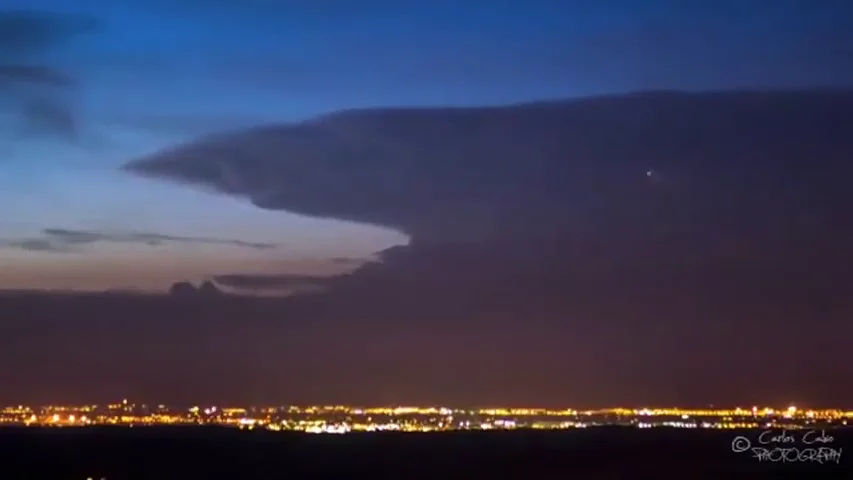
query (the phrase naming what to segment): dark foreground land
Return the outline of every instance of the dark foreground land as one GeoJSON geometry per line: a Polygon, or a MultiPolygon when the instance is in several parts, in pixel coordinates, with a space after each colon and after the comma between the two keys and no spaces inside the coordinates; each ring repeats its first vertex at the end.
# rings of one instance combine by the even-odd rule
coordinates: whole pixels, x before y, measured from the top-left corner
{"type": "MultiPolygon", "coordinates": [[[[549,432],[484,432],[421,434],[353,434],[337,436],[197,428],[59,429],[0,429],[0,479],[53,480],[99,478],[112,480],[141,479],[308,479],[320,478],[446,479],[456,478],[541,480],[550,479],[626,479],[641,478],[718,479],[745,478],[853,478],[853,458],[845,457],[847,448],[853,449],[853,432],[836,430],[827,433],[833,440],[812,447],[829,447],[842,452],[839,461],[758,461],[751,452],[733,453],[732,442],[739,434],[756,442],[759,432],[603,428],[549,432]]],[[[796,437],[783,446],[802,450],[808,447],[796,437]]]]}

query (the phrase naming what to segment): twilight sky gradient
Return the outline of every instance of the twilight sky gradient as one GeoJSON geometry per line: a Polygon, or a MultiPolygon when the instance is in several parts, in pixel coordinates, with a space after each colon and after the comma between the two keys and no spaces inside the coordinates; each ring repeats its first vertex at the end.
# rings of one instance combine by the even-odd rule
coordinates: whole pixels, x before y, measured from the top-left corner
{"type": "Polygon", "coordinates": [[[24,63],[47,63],[74,75],[80,84],[70,96],[80,125],[77,139],[15,135],[14,120],[6,115],[0,170],[0,200],[5,205],[0,216],[0,288],[102,289],[107,288],[162,289],[175,279],[194,279],[236,268],[249,272],[338,271],[323,260],[330,257],[358,257],[407,240],[395,232],[256,209],[240,201],[134,178],[116,170],[122,162],[207,132],[258,123],[303,119],[323,112],[357,106],[486,104],[652,88],[700,89],[751,86],[833,85],[853,82],[852,65],[837,60],[850,53],[849,2],[822,1],[823,9],[801,10],[802,2],[542,1],[499,6],[491,2],[393,2],[376,0],[342,8],[341,2],[175,1],[95,0],[69,3],[52,0],[4,1],[5,7],[92,15],[101,21],[100,29],[26,59],[24,63]],[[117,233],[138,232],[276,243],[280,248],[256,250],[224,245],[97,243],[59,254],[29,247],[46,227],[117,233]]]}

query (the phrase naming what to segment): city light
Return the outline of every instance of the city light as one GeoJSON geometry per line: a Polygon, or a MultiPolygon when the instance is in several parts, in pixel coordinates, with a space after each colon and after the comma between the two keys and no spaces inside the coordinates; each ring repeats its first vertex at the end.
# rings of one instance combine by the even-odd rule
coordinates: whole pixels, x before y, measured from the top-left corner
{"type": "Polygon", "coordinates": [[[641,428],[663,427],[678,428],[709,428],[722,429],[772,427],[785,428],[844,425],[853,420],[853,411],[802,409],[792,406],[780,409],[765,407],[723,409],[643,408],[613,408],[593,410],[526,408],[503,408],[463,409],[444,407],[389,406],[385,407],[319,406],[268,406],[264,407],[208,406],[174,407],[161,404],[155,405],[137,404],[124,400],[118,404],[71,406],[50,405],[33,407],[18,405],[0,409],[0,425],[16,425],[34,427],[83,427],[95,425],[131,426],[184,426],[203,425],[229,427],[248,430],[293,431],[340,434],[355,432],[380,432],[385,431],[422,432],[465,430],[554,429],[584,428],[606,425],[617,425],[641,428]]]}

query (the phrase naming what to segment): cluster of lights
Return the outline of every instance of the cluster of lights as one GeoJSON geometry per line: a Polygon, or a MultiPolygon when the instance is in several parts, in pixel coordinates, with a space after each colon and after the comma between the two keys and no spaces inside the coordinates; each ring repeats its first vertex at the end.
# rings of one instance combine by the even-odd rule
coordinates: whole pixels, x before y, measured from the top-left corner
{"type": "Polygon", "coordinates": [[[395,407],[299,406],[249,408],[230,408],[194,406],[188,409],[172,409],[164,405],[151,406],[130,404],[126,401],[103,406],[48,406],[34,408],[19,406],[0,409],[0,423],[33,426],[54,426],[58,427],[100,425],[144,426],[149,425],[217,425],[241,428],[340,434],[355,431],[407,431],[484,430],[521,428],[548,429],[581,428],[600,425],[632,425],[642,428],[657,426],[684,428],[752,428],[760,426],[787,425],[795,428],[820,422],[846,425],[853,413],[836,410],[801,410],[794,406],[781,409],[755,407],[727,409],[642,408],[637,409],[617,408],[595,410],[512,408],[456,409],[452,408],[400,406],[395,407]]]}

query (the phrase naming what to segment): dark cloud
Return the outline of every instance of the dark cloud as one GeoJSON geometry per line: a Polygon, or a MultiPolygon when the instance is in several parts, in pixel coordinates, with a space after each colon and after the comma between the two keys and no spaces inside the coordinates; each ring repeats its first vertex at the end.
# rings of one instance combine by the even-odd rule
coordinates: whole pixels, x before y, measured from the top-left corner
{"type": "Polygon", "coordinates": [[[173,284],[169,290],[169,294],[174,297],[189,298],[198,300],[205,299],[209,299],[212,297],[219,297],[224,294],[212,281],[203,281],[198,287],[191,283],[185,281],[183,282],[178,282],[173,284]]]}
{"type": "Polygon", "coordinates": [[[40,66],[18,65],[0,65],[0,84],[5,81],[17,81],[61,87],[72,86],[75,82],[71,77],[59,71],[46,67],[40,66]]]}
{"type": "Polygon", "coordinates": [[[37,238],[15,239],[8,239],[0,242],[0,246],[13,247],[29,250],[67,252],[77,246],[89,245],[98,242],[129,243],[140,243],[152,246],[156,246],[168,243],[185,243],[230,245],[260,250],[277,248],[275,244],[248,242],[239,240],[202,237],[177,236],[143,232],[113,232],[74,230],[54,228],[49,228],[42,231],[42,236],[37,238]]]}
{"type": "Polygon", "coordinates": [[[329,277],[325,277],[306,275],[277,275],[227,274],[225,275],[217,275],[212,278],[217,284],[240,289],[263,289],[293,287],[321,284],[329,281],[329,277]]]}
{"type": "Polygon", "coordinates": [[[262,130],[206,140],[182,153],[135,164],[131,169],[201,183],[251,197],[281,189],[279,200],[266,206],[395,225],[415,233],[411,246],[390,249],[352,274],[325,281],[326,294],[269,299],[225,298],[191,305],[154,298],[16,296],[0,298],[0,315],[8,319],[0,360],[28,367],[8,372],[6,384],[37,397],[39,385],[106,396],[120,390],[129,396],[185,400],[307,403],[576,405],[651,404],[680,405],[778,403],[842,406],[851,396],[848,374],[853,260],[849,160],[853,151],[853,95],[841,91],[688,95],[662,93],[492,109],[367,111],[335,115],[299,127],[262,130]],[[457,225],[490,226],[472,217],[477,210],[494,213],[494,228],[470,228],[465,240],[449,233],[457,225]],[[144,325],[128,336],[127,325],[144,325]],[[104,362],[103,358],[130,358],[121,362],[104,362]]]}
{"type": "Polygon", "coordinates": [[[72,103],[68,101],[69,89],[74,86],[74,80],[69,74],[48,65],[40,64],[39,54],[51,49],[60,48],[79,35],[97,30],[99,24],[93,18],[29,10],[0,10],[0,96],[4,101],[2,106],[11,110],[21,121],[20,134],[27,135],[44,133],[72,139],[78,132],[72,103]]]}
{"type": "Polygon", "coordinates": [[[46,49],[60,46],[79,35],[92,32],[99,28],[99,23],[96,19],[86,16],[79,16],[46,11],[30,10],[5,10],[0,12],[0,51],[7,55],[38,53],[46,49]]]}
{"type": "Polygon", "coordinates": [[[234,295],[197,302],[181,302],[165,296],[25,294],[0,292],[0,314],[4,320],[0,361],[20,366],[5,373],[4,403],[35,402],[91,403],[120,394],[140,401],[194,404],[200,398],[211,404],[368,404],[536,405],[583,408],[614,404],[741,405],[796,402],[798,406],[845,406],[851,397],[849,382],[839,381],[849,370],[849,311],[840,309],[842,296],[828,302],[806,287],[779,305],[780,291],[756,284],[740,292],[740,311],[730,309],[731,292],[692,290],[673,279],[662,284],[625,277],[619,289],[597,291],[602,276],[564,281],[557,276],[546,291],[520,277],[490,279],[490,270],[478,276],[467,265],[451,265],[465,252],[437,251],[410,256],[402,249],[390,254],[383,268],[371,265],[368,279],[326,294],[279,298],[250,298],[234,295]],[[786,322],[791,315],[808,315],[807,325],[786,322]],[[432,277],[422,277],[431,260],[440,260],[432,277]]]}
{"type": "Polygon", "coordinates": [[[332,263],[352,265],[353,264],[360,264],[364,263],[364,259],[353,258],[343,257],[336,257],[329,259],[332,263]]]}
{"type": "MultiPolygon", "coordinates": [[[[660,92],[489,108],[360,110],[329,115],[297,125],[273,126],[206,138],[128,164],[131,172],[215,188],[228,194],[245,196],[261,207],[396,227],[412,235],[411,245],[393,249],[355,272],[323,283],[327,293],[304,300],[289,299],[301,320],[331,324],[399,322],[427,337],[478,339],[514,360],[508,370],[547,368],[551,379],[567,374],[575,382],[593,382],[583,371],[592,371],[622,386],[603,390],[673,392],[670,378],[695,375],[681,386],[703,384],[705,398],[716,398],[712,387],[736,382],[729,372],[739,365],[752,372],[771,369],[763,349],[753,349],[755,338],[793,352],[805,336],[830,357],[841,358],[840,345],[820,342],[810,331],[849,331],[853,233],[847,206],[853,205],[853,191],[849,187],[853,149],[853,91],[790,91],[688,94],[660,92]],[[711,367],[724,344],[727,358],[711,367]],[[651,372],[640,381],[625,372],[651,372]],[[515,342],[533,342],[537,347],[517,347],[515,342]]],[[[477,353],[497,366],[506,363],[488,351],[477,353]]]]}
{"type": "Polygon", "coordinates": [[[79,126],[73,110],[69,104],[55,98],[44,96],[30,98],[21,105],[21,113],[26,120],[21,132],[24,136],[36,134],[58,135],[64,138],[75,138],[79,132],[79,126]]]}
{"type": "Polygon", "coordinates": [[[244,274],[215,275],[210,279],[225,293],[233,295],[268,297],[290,297],[298,295],[306,295],[326,292],[328,285],[334,282],[334,277],[323,277],[292,275],[266,275],[244,274]]]}
{"type": "Polygon", "coordinates": [[[838,192],[847,166],[837,155],[851,144],[845,129],[853,127],[853,95],[846,92],[815,92],[684,94],[665,92],[493,108],[363,110],[338,113],[300,124],[266,127],[210,137],[129,163],[125,168],[136,173],[189,182],[248,197],[258,206],[396,227],[414,236],[414,242],[531,240],[569,236],[574,239],[622,238],[646,242],[667,242],[666,237],[689,235],[694,240],[720,246],[734,240],[725,238],[727,229],[749,230],[755,240],[777,234],[808,235],[798,229],[816,215],[830,215],[828,192],[838,192]],[[678,188],[660,188],[666,184],[678,184],[678,188]]]}
{"type": "MultiPolygon", "coordinates": [[[[228,274],[214,275],[209,278],[226,292],[239,295],[254,295],[278,297],[284,297],[298,295],[324,293],[329,288],[339,284],[343,279],[348,278],[350,274],[326,276],[297,274],[238,274],[228,274]]],[[[357,262],[364,265],[364,259],[357,262]]],[[[357,263],[353,259],[352,264],[357,263]]]]}
{"type": "Polygon", "coordinates": [[[66,245],[57,244],[48,239],[38,238],[28,238],[26,239],[17,239],[0,241],[0,246],[19,248],[24,250],[35,251],[65,252],[69,250],[66,245]]]}

